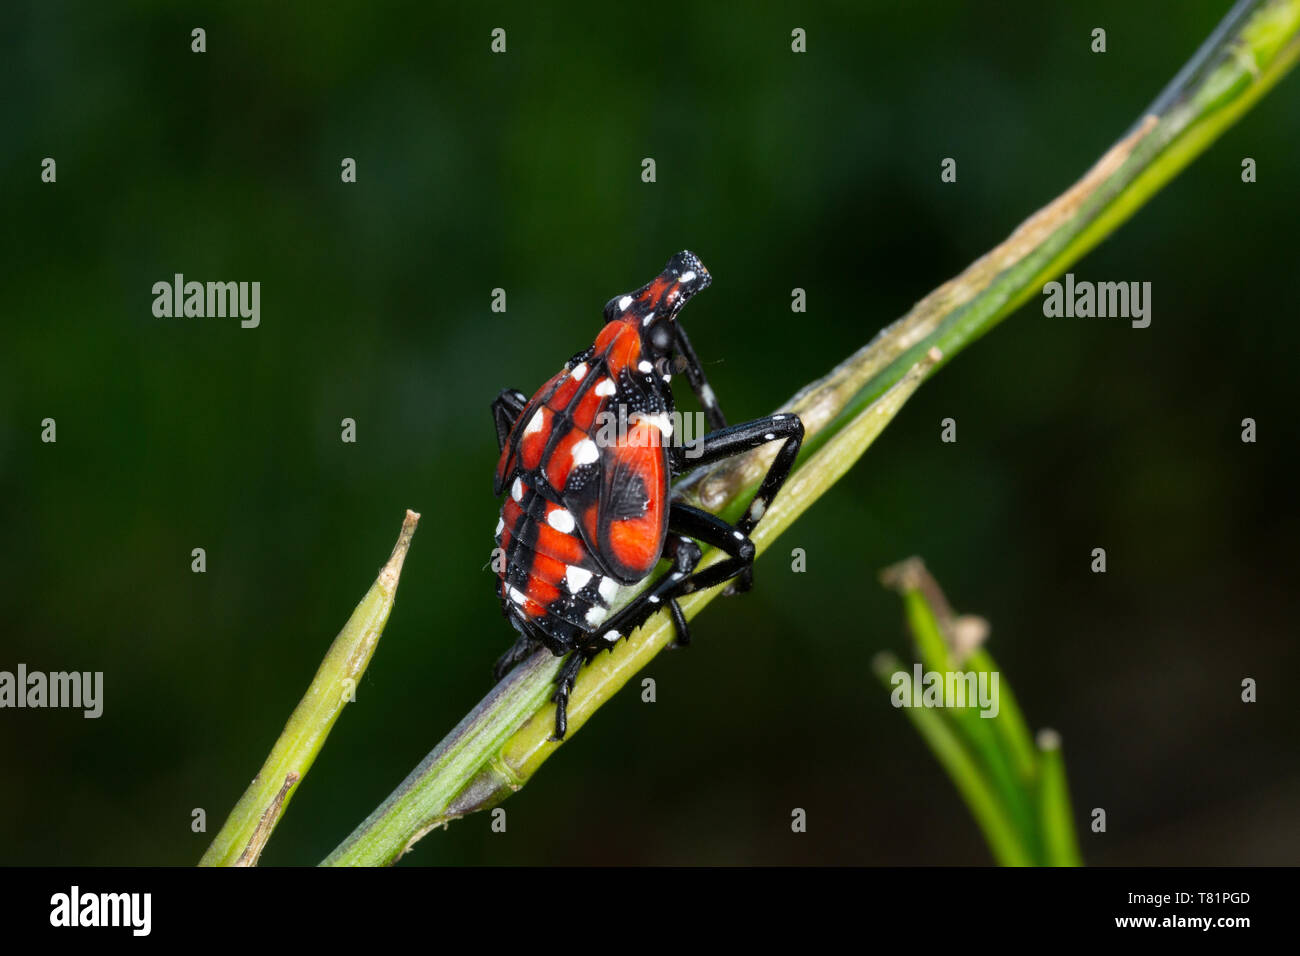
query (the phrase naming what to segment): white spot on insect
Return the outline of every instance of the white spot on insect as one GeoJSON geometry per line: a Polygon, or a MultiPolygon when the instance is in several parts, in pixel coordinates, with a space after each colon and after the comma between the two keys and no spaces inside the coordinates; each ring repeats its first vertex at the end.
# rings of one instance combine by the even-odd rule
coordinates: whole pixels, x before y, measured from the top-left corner
{"type": "Polygon", "coordinates": [[[678,281],[683,283],[687,283],[692,281],[696,278],[696,274],[693,270],[689,270],[681,274],[678,281]]]}
{"type": "Polygon", "coordinates": [[[648,602],[654,604],[660,603],[660,597],[656,595],[650,595],[648,598],[648,602]]]}
{"type": "Polygon", "coordinates": [[[592,577],[592,572],[580,567],[570,565],[566,567],[565,577],[566,585],[571,593],[577,593],[589,582],[592,577]]]}
{"type": "Polygon", "coordinates": [[[774,434],[769,432],[764,435],[764,441],[770,441],[774,440],[775,436],[774,434]]]}
{"type": "Polygon", "coordinates": [[[665,373],[662,377],[665,383],[671,382],[672,378],[672,373],[665,373]]]}
{"type": "Polygon", "coordinates": [[[547,516],[547,523],[556,530],[566,534],[571,533],[575,527],[575,521],[571,513],[565,509],[558,508],[549,512],[547,516]]]}
{"type": "Polygon", "coordinates": [[[572,369],[570,374],[575,381],[581,381],[587,373],[588,367],[586,362],[580,363],[572,369]]]}
{"type": "Polygon", "coordinates": [[[670,418],[665,412],[654,415],[649,415],[642,413],[635,413],[629,419],[629,423],[633,424],[643,422],[659,431],[666,438],[671,437],[673,430],[673,426],[670,418]]]}
{"type": "Polygon", "coordinates": [[[602,636],[607,642],[614,643],[620,639],[621,635],[617,630],[609,630],[602,636]]]}
{"type": "Polygon", "coordinates": [[[630,295],[626,295],[619,300],[618,306],[621,311],[627,311],[633,300],[630,295]]]}
{"type": "Polygon", "coordinates": [[[504,521],[503,517],[499,517],[494,534],[494,537],[499,537],[503,531],[504,525],[504,521]]]}
{"type": "Polygon", "coordinates": [[[514,588],[510,586],[509,593],[511,599],[518,604],[523,605],[527,599],[526,595],[514,588]]]}
{"type": "Polygon", "coordinates": [[[643,326],[648,326],[653,320],[656,313],[652,309],[643,319],[643,326]]]}
{"type": "Polygon", "coordinates": [[[741,532],[737,531],[733,531],[733,536],[739,540],[743,540],[744,536],[741,532]]]}
{"type": "Polygon", "coordinates": [[[749,517],[755,521],[759,520],[765,512],[766,506],[765,500],[761,498],[755,498],[749,509],[749,517]]]}
{"type": "Polygon", "coordinates": [[[598,584],[598,591],[601,597],[607,603],[611,602],[618,593],[619,587],[616,581],[608,577],[603,577],[598,584]]]}
{"type": "Polygon", "coordinates": [[[511,488],[511,497],[517,502],[521,501],[523,494],[523,486],[521,480],[516,476],[511,488]]]}
{"type": "Polygon", "coordinates": [[[525,436],[542,430],[544,423],[544,416],[542,410],[538,409],[528,423],[524,431],[525,436]]]}
{"type": "Polygon", "coordinates": [[[706,384],[701,387],[699,395],[702,402],[707,406],[712,407],[716,405],[716,397],[710,385],[706,384]]]}
{"type": "Polygon", "coordinates": [[[643,373],[649,373],[653,370],[653,366],[648,360],[641,360],[638,365],[638,370],[643,373]]]}
{"type": "Polygon", "coordinates": [[[615,384],[611,378],[606,378],[598,382],[594,389],[595,393],[600,396],[605,397],[613,395],[616,390],[615,384]]]}
{"type": "Polygon", "coordinates": [[[592,626],[598,625],[604,620],[607,615],[607,610],[598,606],[593,606],[586,612],[585,617],[586,622],[592,626]]]}
{"type": "Polygon", "coordinates": [[[572,448],[572,455],[574,466],[580,466],[593,463],[599,459],[599,451],[595,443],[590,439],[583,439],[572,448]]]}

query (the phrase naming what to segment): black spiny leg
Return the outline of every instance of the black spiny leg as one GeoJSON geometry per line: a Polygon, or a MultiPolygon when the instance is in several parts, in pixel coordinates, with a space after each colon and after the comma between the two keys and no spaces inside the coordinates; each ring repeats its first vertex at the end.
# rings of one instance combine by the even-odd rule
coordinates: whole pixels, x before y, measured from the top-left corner
{"type": "MultiPolygon", "coordinates": [[[[701,549],[688,533],[679,533],[673,522],[673,514],[678,505],[670,507],[669,528],[677,542],[673,568],[658,578],[646,589],[598,628],[601,643],[611,648],[617,640],[632,633],[665,604],[675,605],[674,597],[694,590],[689,585],[693,572],[701,557],[701,549]]],[[[689,630],[684,631],[679,627],[677,634],[677,644],[689,643],[689,630]]],[[[673,622],[685,626],[685,619],[678,607],[673,622]]]]}
{"type": "Polygon", "coordinates": [[[726,427],[726,420],[717,402],[716,396],[708,382],[701,363],[680,323],[674,323],[675,335],[674,345],[691,387],[701,404],[709,428],[716,431],[726,427]]]}
{"type": "Polygon", "coordinates": [[[525,634],[521,634],[514,643],[496,662],[493,669],[494,680],[500,682],[517,664],[531,655],[540,644],[537,640],[525,634]]]}
{"type": "Polygon", "coordinates": [[[567,704],[579,671],[603,646],[611,649],[617,640],[632,633],[666,604],[675,625],[677,637],[673,646],[688,646],[690,638],[687,621],[675,598],[703,587],[712,587],[742,574],[753,565],[755,550],[751,541],[736,529],[709,513],[678,502],[670,506],[669,527],[677,542],[673,569],[664,574],[599,628],[599,645],[570,652],[556,676],[556,689],[551,699],[557,705],[554,740],[562,740],[567,732],[567,704]],[[729,557],[700,573],[694,573],[702,554],[695,538],[722,549],[729,557]]]}
{"type": "Polygon", "coordinates": [[[783,444],[743,516],[737,523],[737,529],[746,535],[750,534],[788,477],[802,442],[804,430],[801,420],[791,413],[780,413],[729,427],[704,435],[701,453],[689,462],[692,466],[700,467],[747,452],[769,442],[783,440],[783,444]]]}
{"type": "MultiPolygon", "coordinates": [[[[734,529],[747,539],[789,476],[803,439],[804,429],[801,420],[791,413],[779,413],[746,423],[728,427],[706,435],[702,441],[700,453],[690,462],[694,466],[703,466],[744,453],[772,441],[783,441],[782,445],[754,496],[734,529]]],[[[738,593],[749,590],[752,585],[752,561],[751,566],[740,571],[727,593],[738,593]]]]}
{"type": "Polygon", "coordinates": [[[676,638],[674,642],[669,645],[669,649],[683,648],[690,646],[690,633],[688,623],[683,611],[678,602],[675,598],[669,598],[666,602],[674,623],[676,638]]]}
{"type": "Polygon", "coordinates": [[[678,593],[684,594],[718,585],[744,575],[752,566],[757,551],[751,540],[736,528],[711,513],[680,502],[674,502],[670,509],[669,526],[676,531],[718,548],[728,555],[725,559],[691,575],[678,593]]]}
{"type": "Polygon", "coordinates": [[[670,506],[669,528],[679,542],[673,570],[666,573],[601,626],[602,639],[610,646],[619,638],[629,635],[666,604],[671,614],[677,631],[675,646],[689,645],[690,637],[686,619],[676,601],[676,597],[732,580],[752,566],[756,550],[748,537],[714,515],[677,501],[670,506]],[[694,538],[725,551],[728,557],[703,571],[694,572],[702,553],[694,538]]]}
{"type": "Polygon", "coordinates": [[[567,733],[567,704],[581,667],[594,656],[594,652],[586,649],[578,649],[569,653],[565,658],[559,670],[555,682],[557,687],[550,700],[556,704],[555,732],[551,740],[562,741],[567,733]]]}
{"type": "Polygon", "coordinates": [[[674,611],[674,622],[678,624],[677,644],[689,643],[689,636],[684,615],[672,599],[688,581],[701,556],[701,549],[689,536],[677,535],[673,569],[662,576],[594,632],[592,645],[569,653],[556,677],[557,688],[551,699],[557,706],[554,740],[562,740],[567,732],[567,704],[580,668],[604,648],[611,649],[619,638],[628,635],[667,602],[674,611]]]}
{"type": "Polygon", "coordinates": [[[492,403],[492,409],[499,446],[499,450],[503,449],[510,432],[527,402],[527,397],[521,392],[511,389],[504,389],[492,403]]]}

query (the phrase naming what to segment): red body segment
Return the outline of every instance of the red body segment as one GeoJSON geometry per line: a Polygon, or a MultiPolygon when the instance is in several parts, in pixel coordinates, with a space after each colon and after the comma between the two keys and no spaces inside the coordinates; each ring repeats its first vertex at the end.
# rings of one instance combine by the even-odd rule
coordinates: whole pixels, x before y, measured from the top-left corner
{"type": "Polygon", "coordinates": [[[498,565],[500,595],[505,613],[521,631],[531,630],[556,649],[577,645],[583,635],[597,633],[620,586],[635,583],[649,574],[661,556],[667,532],[670,467],[668,447],[673,407],[666,364],[647,361],[643,337],[659,309],[668,318],[680,307],[677,277],[661,276],[636,293],[612,301],[606,310],[608,320],[590,348],[578,354],[532,396],[516,419],[503,446],[496,473],[496,493],[506,493],[496,540],[506,559],[498,565]]]}

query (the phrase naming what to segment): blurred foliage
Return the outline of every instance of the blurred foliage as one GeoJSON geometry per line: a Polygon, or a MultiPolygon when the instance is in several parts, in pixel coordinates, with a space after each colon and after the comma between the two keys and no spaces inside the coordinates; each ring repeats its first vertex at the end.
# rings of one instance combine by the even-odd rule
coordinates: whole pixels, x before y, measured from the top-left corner
{"type": "MultiPolygon", "coordinates": [[[[510,640],[486,569],[498,505],[490,490],[496,449],[487,404],[505,384],[531,391],[594,335],[605,300],[646,280],[676,248],[697,250],[716,278],[686,320],[730,417],[760,415],[843,357],[1078,176],[1163,85],[1223,14],[1222,3],[1043,5],[1016,0],[995,8],[967,3],[729,7],[480,10],[461,6],[17,3],[0,38],[6,215],[0,391],[1,666],[105,671],[106,714],[9,710],[0,715],[2,863],[193,863],[275,738],[331,635],[375,571],[403,507],[425,515],[384,644],[262,862],[315,861],[379,801],[486,690],[491,663],[510,640]],[[153,318],[151,285],[173,275],[262,281],[262,324],[153,318]],[[58,159],[58,185],[39,184],[42,157],[58,159]],[[359,183],[338,182],[342,157],[358,158],[359,183]],[[791,27],[808,30],[809,54],[789,53],[791,27]],[[809,313],[790,316],[792,287],[808,289],[809,313]],[[508,54],[487,52],[494,26],[508,29],[508,54]],[[338,441],[341,418],[358,420],[358,445],[338,441]],[[1108,53],[1088,52],[1093,26],[1107,27],[1108,53]],[[944,156],[958,158],[958,184],[938,181],[944,156]],[[38,442],[44,417],[58,419],[58,445],[38,442]],[[208,53],[190,53],[191,27],[206,27],[208,53]],[[657,158],[658,183],[640,183],[642,157],[657,158]],[[190,550],[207,548],[208,573],[190,573],[190,550]],[[192,808],[207,809],[209,833],[190,832],[192,808]],[[488,311],[494,287],[508,290],[508,313],[488,311]]],[[[425,841],[403,863],[980,863],[987,853],[938,766],[896,719],[869,666],[898,623],[894,599],[865,582],[902,555],[921,552],[951,592],[975,596],[998,628],[992,646],[1029,712],[1067,739],[1076,809],[1109,808],[1111,832],[1084,842],[1089,863],[1280,863],[1297,859],[1295,712],[1268,690],[1296,669],[1296,553],[1293,275],[1300,84],[1291,77],[1074,272],[1082,278],[1153,282],[1154,324],[1021,316],[917,394],[872,454],[782,539],[809,554],[804,575],[774,552],[758,566],[756,590],[701,618],[692,650],[655,661],[658,703],[621,694],[511,809],[508,835],[491,834],[486,815],[425,841]],[[1239,703],[1241,677],[1260,680],[1261,703],[1239,703]],[[1090,574],[1088,553],[1106,546],[1110,573],[1090,574]],[[940,418],[958,419],[958,444],[938,442],[940,418]],[[1260,420],[1259,444],[1239,442],[1244,416],[1260,420]],[[808,833],[789,833],[793,806],[809,810],[808,833]],[[1242,156],[1259,161],[1259,183],[1240,182],[1242,156]],[[606,818],[599,841],[586,837],[593,811],[606,818]]]]}
{"type": "Polygon", "coordinates": [[[980,617],[955,615],[942,592],[919,558],[911,558],[882,572],[882,581],[901,595],[918,662],[910,668],[887,650],[878,654],[872,664],[883,685],[890,689],[891,703],[903,711],[949,775],[979,825],[997,862],[1004,865],[1078,866],[1081,861],[1059,737],[1054,730],[1042,730],[1033,741],[1013,690],[991,655],[981,646],[987,639],[990,624],[980,617]]]}

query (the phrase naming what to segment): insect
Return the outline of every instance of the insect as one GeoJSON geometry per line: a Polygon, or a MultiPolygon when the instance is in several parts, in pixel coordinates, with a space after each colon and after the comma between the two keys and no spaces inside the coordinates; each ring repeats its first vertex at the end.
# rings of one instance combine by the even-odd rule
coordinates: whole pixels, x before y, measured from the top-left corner
{"type": "Polygon", "coordinates": [[[689,643],[689,630],[677,597],[727,582],[735,593],[750,589],[755,549],[749,536],[788,476],[803,439],[803,423],[793,414],[778,414],[728,427],[695,351],[676,317],[688,300],[711,284],[711,275],[691,251],[674,254],[659,276],[637,290],[611,299],[604,309],[605,323],[593,345],[578,353],[529,399],[512,388],[501,391],[492,406],[500,452],[495,478],[495,495],[506,494],[496,530],[498,589],[503,612],[520,636],[493,669],[497,681],[540,646],[565,659],[556,677],[555,740],[566,735],[568,700],[581,666],[666,606],[674,620],[677,647],[689,643]],[[754,449],[770,441],[782,444],[742,518],[733,526],[710,513],[669,497],[673,475],[754,449]],[[701,405],[709,431],[689,446],[679,440],[671,382],[674,371],[683,372],[701,405]],[[673,563],[638,596],[610,615],[621,589],[646,580],[662,557],[673,563]],[[702,543],[721,549],[727,557],[698,572],[702,543]]]}

